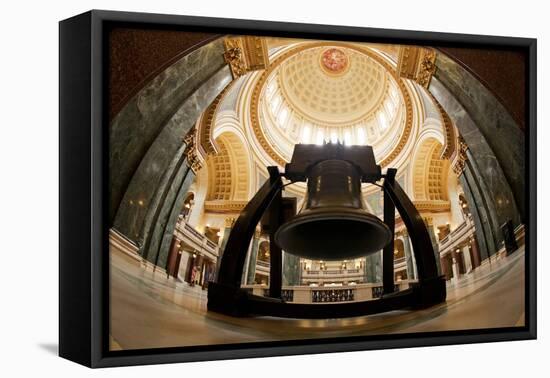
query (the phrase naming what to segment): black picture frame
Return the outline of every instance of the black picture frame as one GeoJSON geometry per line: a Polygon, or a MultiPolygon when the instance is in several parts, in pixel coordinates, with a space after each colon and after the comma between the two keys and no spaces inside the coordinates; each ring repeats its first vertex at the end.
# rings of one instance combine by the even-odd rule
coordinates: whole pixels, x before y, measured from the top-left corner
{"type": "Polygon", "coordinates": [[[534,339],[537,333],[536,304],[536,114],[536,39],[365,28],[197,17],[94,10],[59,22],[59,90],[60,200],[59,250],[59,356],[90,367],[101,367],[288,355],[487,342],[534,339]],[[191,31],[204,31],[226,34],[247,34],[403,44],[423,44],[443,46],[502,47],[520,49],[526,52],[528,73],[527,84],[526,157],[527,169],[526,192],[528,200],[526,238],[526,292],[525,327],[487,329],[290,341],[137,350],[110,352],[108,348],[108,290],[109,286],[108,263],[108,212],[106,202],[108,194],[108,117],[107,112],[106,37],[111,26],[123,24],[143,28],[165,28],[191,31]]]}

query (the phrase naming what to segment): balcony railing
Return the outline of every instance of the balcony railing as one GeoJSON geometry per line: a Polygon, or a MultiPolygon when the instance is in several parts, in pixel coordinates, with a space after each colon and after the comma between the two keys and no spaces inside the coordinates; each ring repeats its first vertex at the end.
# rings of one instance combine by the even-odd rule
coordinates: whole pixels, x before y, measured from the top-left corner
{"type": "Polygon", "coordinates": [[[362,274],[362,271],[359,269],[341,269],[337,270],[308,270],[304,271],[304,276],[322,276],[320,275],[329,276],[336,276],[340,275],[344,276],[351,275],[362,274]]]}
{"type": "Polygon", "coordinates": [[[475,232],[475,226],[473,220],[470,215],[465,221],[452,231],[439,242],[439,247],[440,255],[444,255],[448,253],[459,245],[468,240],[475,232]]]}
{"type": "MultiPolygon", "coordinates": [[[[360,284],[346,285],[308,286],[304,285],[296,286],[282,286],[281,298],[287,302],[302,303],[348,302],[355,301],[375,300],[383,295],[383,287],[381,283],[358,283],[360,284]]],[[[261,296],[269,296],[269,286],[263,285],[246,285],[242,288],[250,294],[261,296]]],[[[395,282],[394,292],[398,292],[409,288],[411,284],[418,281],[412,280],[402,280],[395,282]]]]}
{"type": "Polygon", "coordinates": [[[203,234],[198,231],[182,219],[178,221],[176,226],[175,235],[186,244],[192,248],[200,253],[204,253],[214,260],[218,257],[218,245],[214,242],[209,239],[203,234]]]}

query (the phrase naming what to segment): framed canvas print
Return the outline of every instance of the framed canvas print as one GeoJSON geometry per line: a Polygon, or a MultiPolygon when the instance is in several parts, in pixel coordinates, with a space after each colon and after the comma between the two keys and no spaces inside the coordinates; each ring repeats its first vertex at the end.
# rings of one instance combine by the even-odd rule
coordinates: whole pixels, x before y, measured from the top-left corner
{"type": "Polygon", "coordinates": [[[536,195],[535,188],[536,40],[532,39],[100,11],[92,11],[60,22],[60,356],[95,367],[528,339],[536,338],[536,195]]]}

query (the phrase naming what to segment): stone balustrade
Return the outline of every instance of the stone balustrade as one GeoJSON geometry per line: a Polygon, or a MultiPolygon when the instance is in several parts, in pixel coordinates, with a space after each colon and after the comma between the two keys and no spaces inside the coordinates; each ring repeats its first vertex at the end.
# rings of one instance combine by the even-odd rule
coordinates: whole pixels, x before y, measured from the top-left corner
{"type": "Polygon", "coordinates": [[[177,238],[195,250],[206,256],[212,261],[216,261],[219,254],[219,249],[218,245],[209,239],[203,234],[198,231],[182,219],[177,222],[174,234],[177,238]]]}
{"type": "MultiPolygon", "coordinates": [[[[383,288],[381,283],[361,283],[363,284],[347,285],[303,286],[283,286],[282,289],[284,300],[288,302],[299,303],[317,303],[338,302],[361,301],[371,300],[379,298],[382,292],[383,288]]],[[[242,288],[255,295],[266,296],[269,294],[269,285],[243,285],[242,288]]],[[[395,291],[400,291],[409,288],[410,284],[416,282],[415,280],[403,280],[395,282],[395,291]]]]}
{"type": "Polygon", "coordinates": [[[467,242],[475,236],[475,228],[474,221],[470,215],[465,221],[452,231],[444,238],[439,242],[439,253],[441,257],[442,257],[449,253],[458,246],[466,242],[467,242]]]}

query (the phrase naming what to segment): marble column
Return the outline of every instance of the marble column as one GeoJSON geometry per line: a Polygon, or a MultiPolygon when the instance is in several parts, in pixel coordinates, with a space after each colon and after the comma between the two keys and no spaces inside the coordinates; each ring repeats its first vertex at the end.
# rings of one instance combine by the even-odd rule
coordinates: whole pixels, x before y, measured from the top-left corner
{"type": "Polygon", "coordinates": [[[474,237],[470,240],[470,247],[472,251],[473,261],[473,267],[474,269],[478,267],[481,263],[481,259],[480,255],[479,250],[477,239],[478,238],[474,237]]]}
{"type": "MultiPolygon", "coordinates": [[[[435,78],[430,85],[429,89],[445,109],[477,158],[481,170],[490,175],[488,184],[495,190],[495,199],[508,200],[514,203],[506,206],[518,213],[525,219],[525,138],[524,133],[495,95],[465,68],[442,53],[437,55],[435,78]],[[438,86],[444,87],[447,91],[460,106],[460,110],[456,107],[449,107],[449,96],[434,88],[438,86]],[[507,190],[498,190],[504,183],[507,190]],[[497,165],[498,173],[493,171],[497,165]]],[[[509,213],[507,217],[517,225],[520,221],[519,217],[509,213]]],[[[503,219],[499,219],[499,224],[503,223],[503,219]]]]}
{"type": "Polygon", "coordinates": [[[453,250],[451,253],[452,269],[453,275],[453,279],[456,280],[459,278],[460,274],[458,266],[456,252],[453,250]]]}
{"type": "Polygon", "coordinates": [[[295,285],[299,285],[301,280],[300,273],[301,273],[300,266],[300,257],[287,253],[283,251],[283,285],[293,286],[295,285]]]}
{"type": "Polygon", "coordinates": [[[413,259],[414,257],[412,252],[411,247],[409,236],[407,232],[403,232],[402,240],[403,242],[406,261],[407,271],[407,275],[408,279],[417,279],[417,276],[415,262],[413,259]]]}
{"type": "Polygon", "coordinates": [[[366,255],[365,272],[365,283],[382,283],[382,251],[380,251],[367,256],[366,255]]]}
{"type": "Polygon", "coordinates": [[[464,261],[465,269],[465,271],[466,273],[472,270],[473,269],[472,260],[471,262],[470,252],[468,246],[466,245],[461,248],[464,261]]]}
{"type": "Polygon", "coordinates": [[[226,218],[225,221],[225,225],[223,235],[218,251],[218,257],[216,261],[215,273],[214,274],[214,279],[217,279],[217,274],[218,274],[221,261],[225,248],[234,223],[235,222],[235,218],[226,218]]]}
{"type": "Polygon", "coordinates": [[[256,268],[257,259],[258,251],[259,251],[260,237],[259,232],[256,231],[252,240],[251,246],[248,255],[248,269],[246,279],[246,284],[254,284],[256,268]]]}
{"type": "Polygon", "coordinates": [[[441,269],[441,263],[439,253],[439,243],[436,235],[434,229],[433,224],[430,223],[432,222],[427,222],[426,224],[432,245],[438,274],[441,275],[442,270],[441,269]]]}
{"type": "Polygon", "coordinates": [[[483,203],[483,197],[481,192],[476,184],[476,181],[470,171],[469,165],[467,163],[464,170],[459,177],[459,182],[460,180],[474,222],[476,235],[479,245],[479,249],[481,260],[485,259],[496,251],[495,240],[492,229],[489,223],[489,216],[486,208],[483,203]]]}
{"type": "Polygon", "coordinates": [[[188,166],[187,169],[182,169],[186,172],[178,186],[171,187],[164,203],[160,211],[160,215],[166,214],[166,216],[159,217],[156,225],[156,229],[153,233],[150,246],[150,253],[154,253],[155,249],[158,245],[157,260],[157,265],[162,266],[166,264],[171,240],[172,240],[178,217],[182,209],[185,198],[195,177],[194,173],[188,166]],[[166,208],[166,212],[163,212],[164,208],[166,208]]]}

